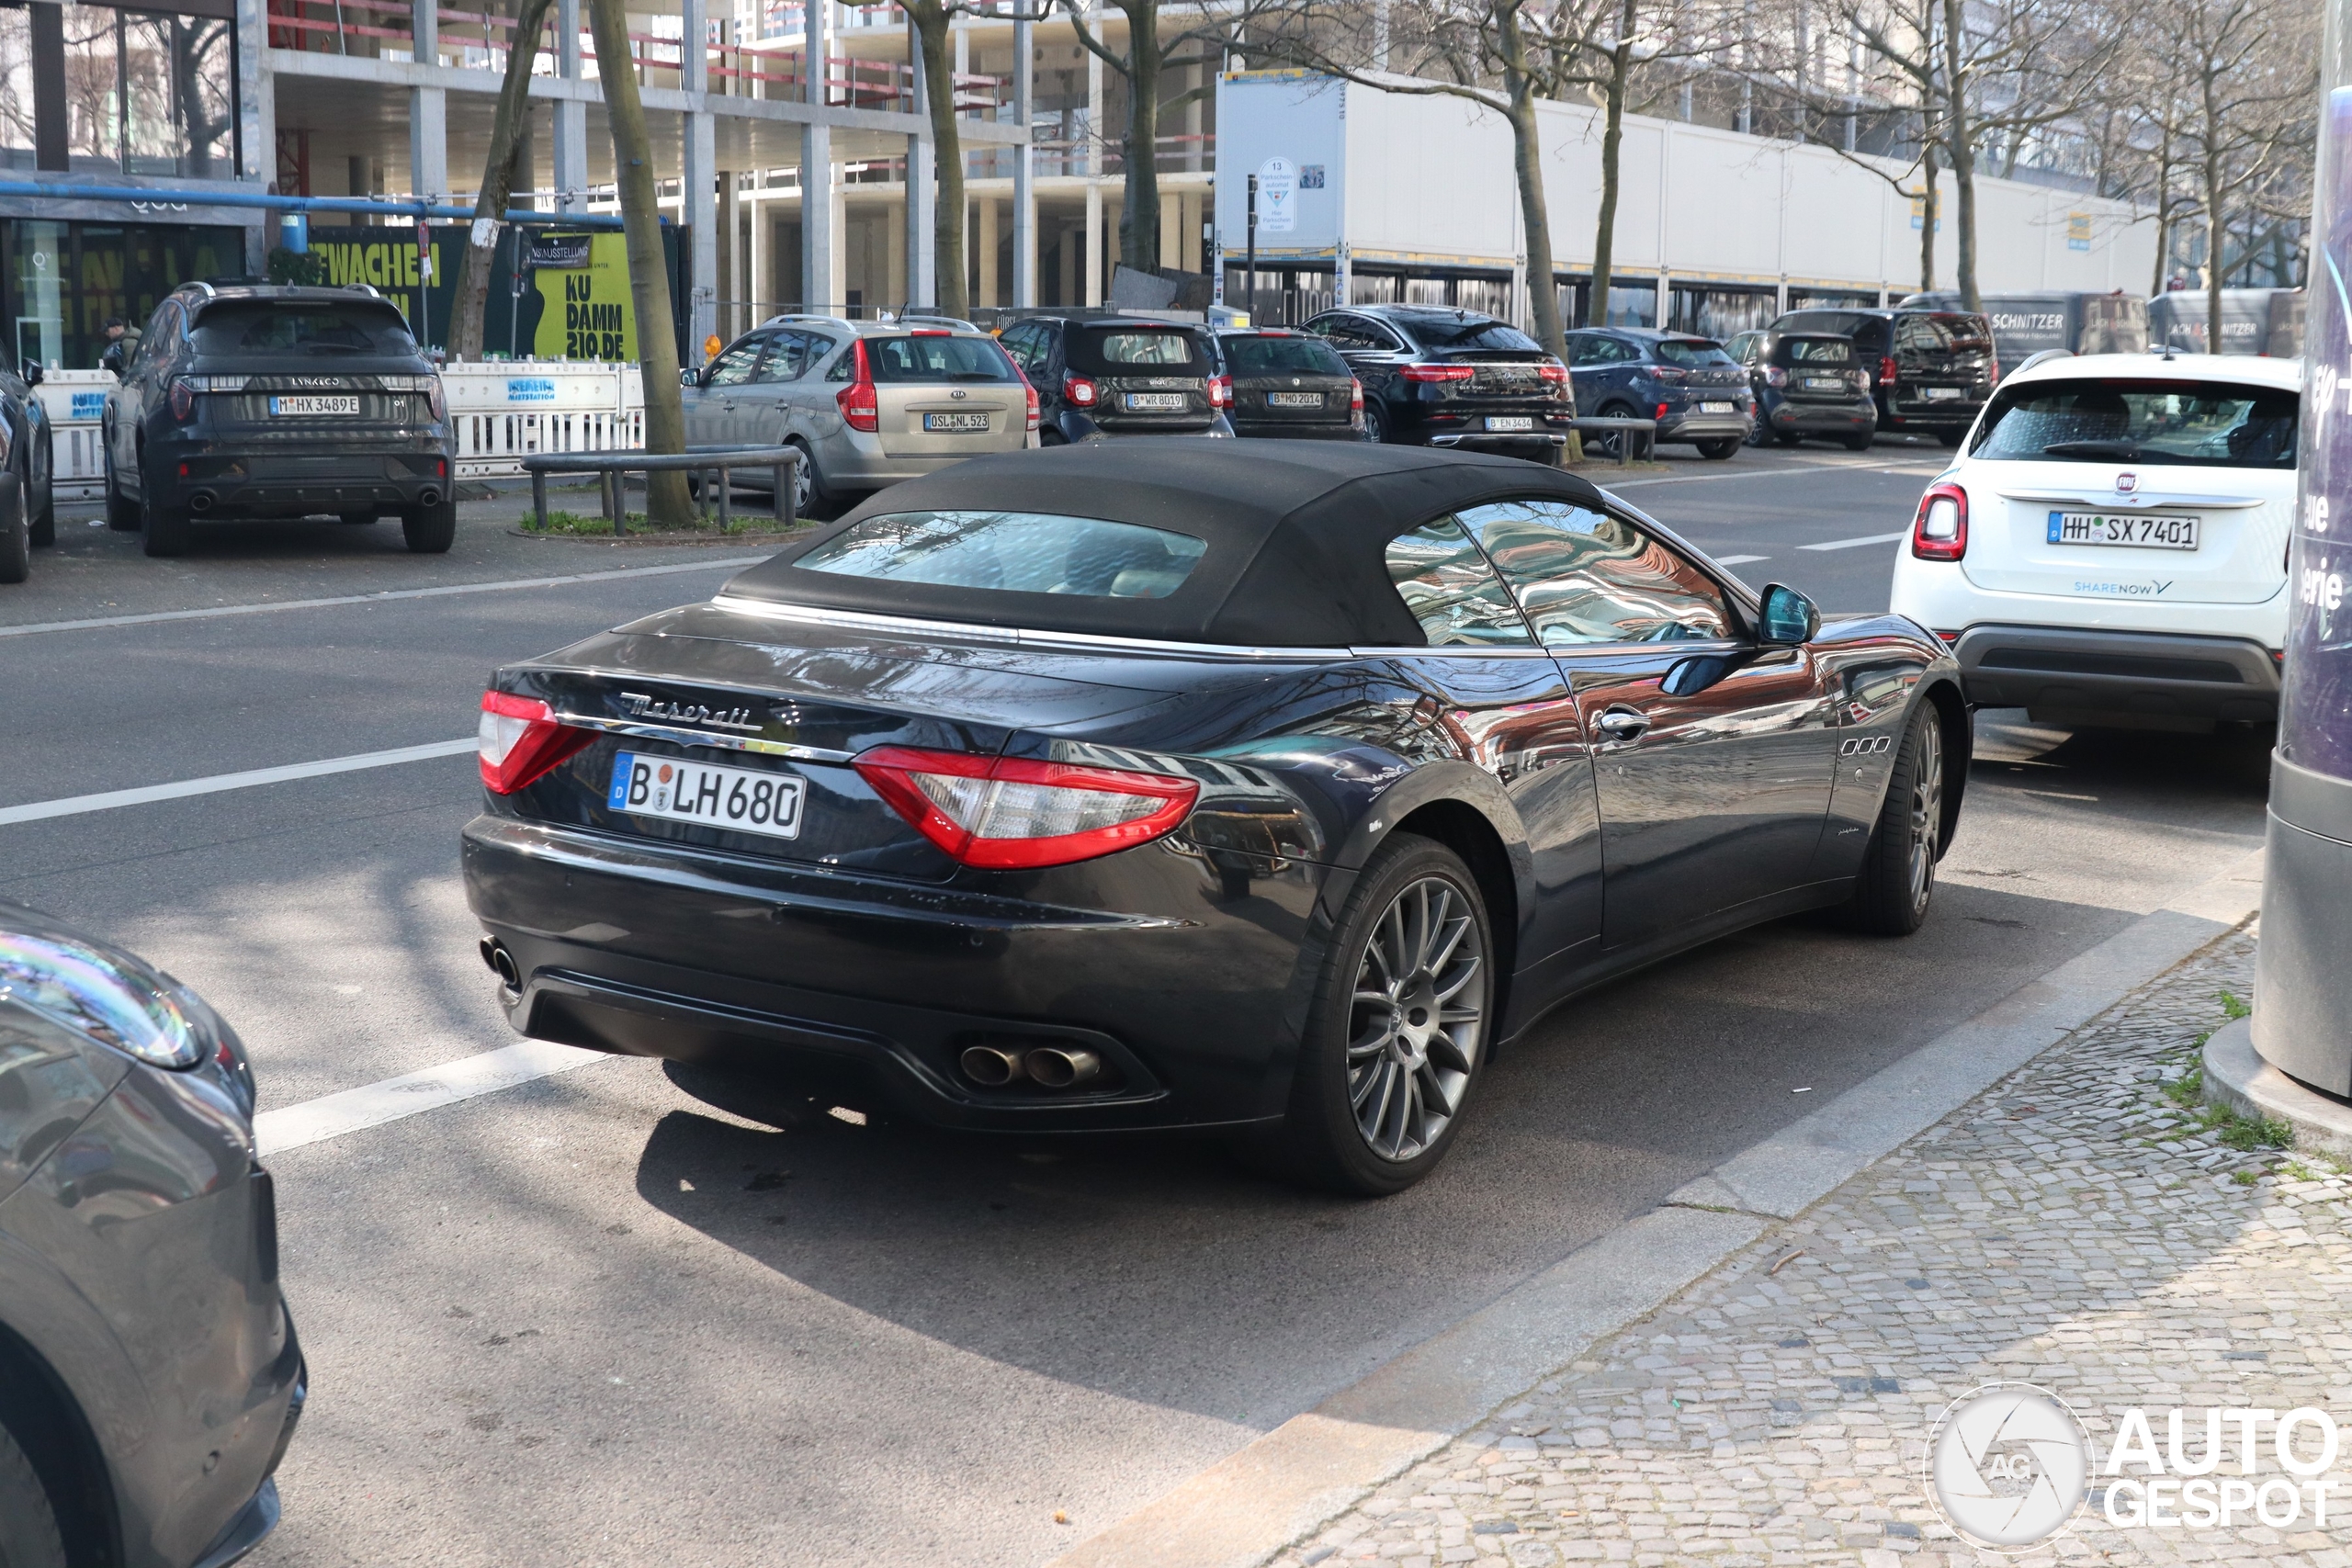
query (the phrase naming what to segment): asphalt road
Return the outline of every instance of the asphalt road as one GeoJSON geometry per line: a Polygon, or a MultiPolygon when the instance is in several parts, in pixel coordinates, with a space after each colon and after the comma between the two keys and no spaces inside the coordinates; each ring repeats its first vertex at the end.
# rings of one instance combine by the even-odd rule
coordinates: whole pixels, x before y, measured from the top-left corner
{"type": "MultiPolygon", "coordinates": [[[[282,1474],[287,1520],[254,1564],[1036,1563],[1658,1201],[1666,1192],[2259,846],[2267,739],[2069,735],[1984,716],[1964,819],[1928,929],[1905,942],[1864,941],[1803,919],[1734,937],[1578,1000],[1496,1066],[1448,1166],[1410,1194],[1355,1203],[1271,1184],[1209,1146],[1173,1141],[1035,1146],[827,1115],[851,1097],[762,1090],[618,1059],[277,1156],[287,1286],[314,1368],[311,1412],[282,1474]]],[[[0,591],[0,659],[16,699],[0,752],[0,807],[464,737],[490,668],[717,587],[734,554],[514,539],[512,500],[469,507],[456,552],[438,561],[406,558],[391,525],[231,529],[175,564],[146,561],[130,538],[70,525],[26,588],[0,591]],[[249,614],[237,606],[423,589],[434,593],[249,614]],[[73,629],[14,631],[62,621],[162,616],[73,629]],[[616,574],[525,588],[485,585],[583,573],[616,574]]],[[[270,1109],[507,1044],[457,881],[457,829],[477,807],[472,761],[462,755],[0,826],[0,891],[126,941],[196,986],[240,1025],[270,1109]]],[[[1939,449],[1749,451],[1721,466],[1674,454],[1624,493],[1758,581],[1788,580],[1835,610],[1883,608],[1894,544],[1802,547],[1901,531],[1939,449]]]]}

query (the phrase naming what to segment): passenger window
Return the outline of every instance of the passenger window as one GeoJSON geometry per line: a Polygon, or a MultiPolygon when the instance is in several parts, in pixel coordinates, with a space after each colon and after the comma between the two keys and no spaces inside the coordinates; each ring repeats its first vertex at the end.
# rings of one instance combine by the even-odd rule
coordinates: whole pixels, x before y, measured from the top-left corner
{"type": "Polygon", "coordinates": [[[1516,591],[1539,639],[1546,646],[1722,639],[1732,637],[1735,625],[1719,587],[1691,562],[1622,519],[1555,499],[1532,499],[1492,503],[1463,512],[1460,517],[1516,591]]]}
{"type": "Polygon", "coordinates": [[[704,384],[707,387],[732,386],[749,381],[769,339],[769,334],[758,334],[740,340],[728,348],[711,364],[704,384]]]}
{"type": "Polygon", "coordinates": [[[1398,593],[1421,627],[1430,646],[1529,647],[1533,645],[1526,624],[1492,566],[1453,517],[1442,517],[1391,540],[1386,547],[1386,567],[1398,593]]]}
{"type": "MultiPolygon", "coordinates": [[[[853,378],[857,356],[853,353],[842,355],[830,367],[824,378],[828,382],[848,382],[853,378]]],[[[817,344],[821,344],[822,350],[830,350],[832,345],[831,340],[817,340],[812,345],[811,360],[816,357],[817,344]]]]}
{"type": "Polygon", "coordinates": [[[752,378],[757,383],[776,383],[791,380],[800,375],[806,365],[807,338],[803,333],[786,330],[775,335],[752,378]]]}

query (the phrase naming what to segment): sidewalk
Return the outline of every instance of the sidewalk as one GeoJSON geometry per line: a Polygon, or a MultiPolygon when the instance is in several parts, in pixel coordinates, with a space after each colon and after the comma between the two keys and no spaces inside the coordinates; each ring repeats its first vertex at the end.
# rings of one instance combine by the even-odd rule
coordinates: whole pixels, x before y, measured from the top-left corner
{"type": "MultiPolygon", "coordinates": [[[[2324,1528],[2149,1529],[2109,1526],[2095,1472],[2090,1501],[2067,1529],[2021,1555],[1982,1552],[1955,1537],[1928,1501],[1922,1470],[1928,1428],[1948,1403],[1983,1383],[2008,1378],[2041,1384],[2071,1404],[2102,1454],[2125,1407],[2148,1408],[2189,1407],[2195,1452],[2206,1407],[2313,1405],[2352,1417],[2352,1325],[2344,1310],[2352,1261],[2345,1209],[2352,1180],[2269,1147],[2253,1123],[2209,1124],[2187,1083],[2199,1041],[2229,1017],[2222,993],[2250,997],[2255,936],[2244,929],[2154,982],[1628,1327],[1272,1562],[1281,1568],[1366,1562],[1521,1568],[1575,1562],[1910,1565],[2068,1562],[2352,1564],[2352,1495],[2324,1528]]],[[[2352,1473],[2350,1452],[2330,1472],[2341,1488],[2352,1473]]]]}

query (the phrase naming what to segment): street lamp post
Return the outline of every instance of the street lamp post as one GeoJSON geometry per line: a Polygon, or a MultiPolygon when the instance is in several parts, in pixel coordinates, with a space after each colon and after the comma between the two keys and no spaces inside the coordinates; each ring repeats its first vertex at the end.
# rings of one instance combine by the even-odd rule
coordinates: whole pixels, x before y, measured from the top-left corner
{"type": "Polygon", "coordinates": [[[2274,753],[2252,1042],[2261,1057],[2292,1078],[2335,1096],[2352,1096],[2352,964],[2346,962],[2346,932],[2352,932],[2352,302],[2346,292],[2352,284],[2352,0],[2327,0],[2325,19],[2298,498],[2290,549],[2289,619],[2277,750],[2274,753]]]}
{"type": "Polygon", "coordinates": [[[1247,176],[1247,247],[1248,304],[1249,322],[1253,328],[1258,325],[1257,297],[1257,246],[1259,175],[1252,174],[1247,176]]]}

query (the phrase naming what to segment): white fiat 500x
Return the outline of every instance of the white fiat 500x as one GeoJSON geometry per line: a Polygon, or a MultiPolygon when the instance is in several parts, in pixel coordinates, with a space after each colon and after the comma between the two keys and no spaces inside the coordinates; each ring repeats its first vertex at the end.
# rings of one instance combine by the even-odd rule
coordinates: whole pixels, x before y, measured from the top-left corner
{"type": "Polygon", "coordinates": [[[1894,578],[1892,609],[1935,631],[1954,649],[1971,700],[1985,706],[2027,708],[2037,722],[2203,731],[2221,722],[2275,720],[2286,612],[2286,556],[2296,484],[2300,365],[2293,360],[2156,354],[2051,357],[2005,378],[1971,431],[1959,458],[1926,490],[1894,578]]]}

